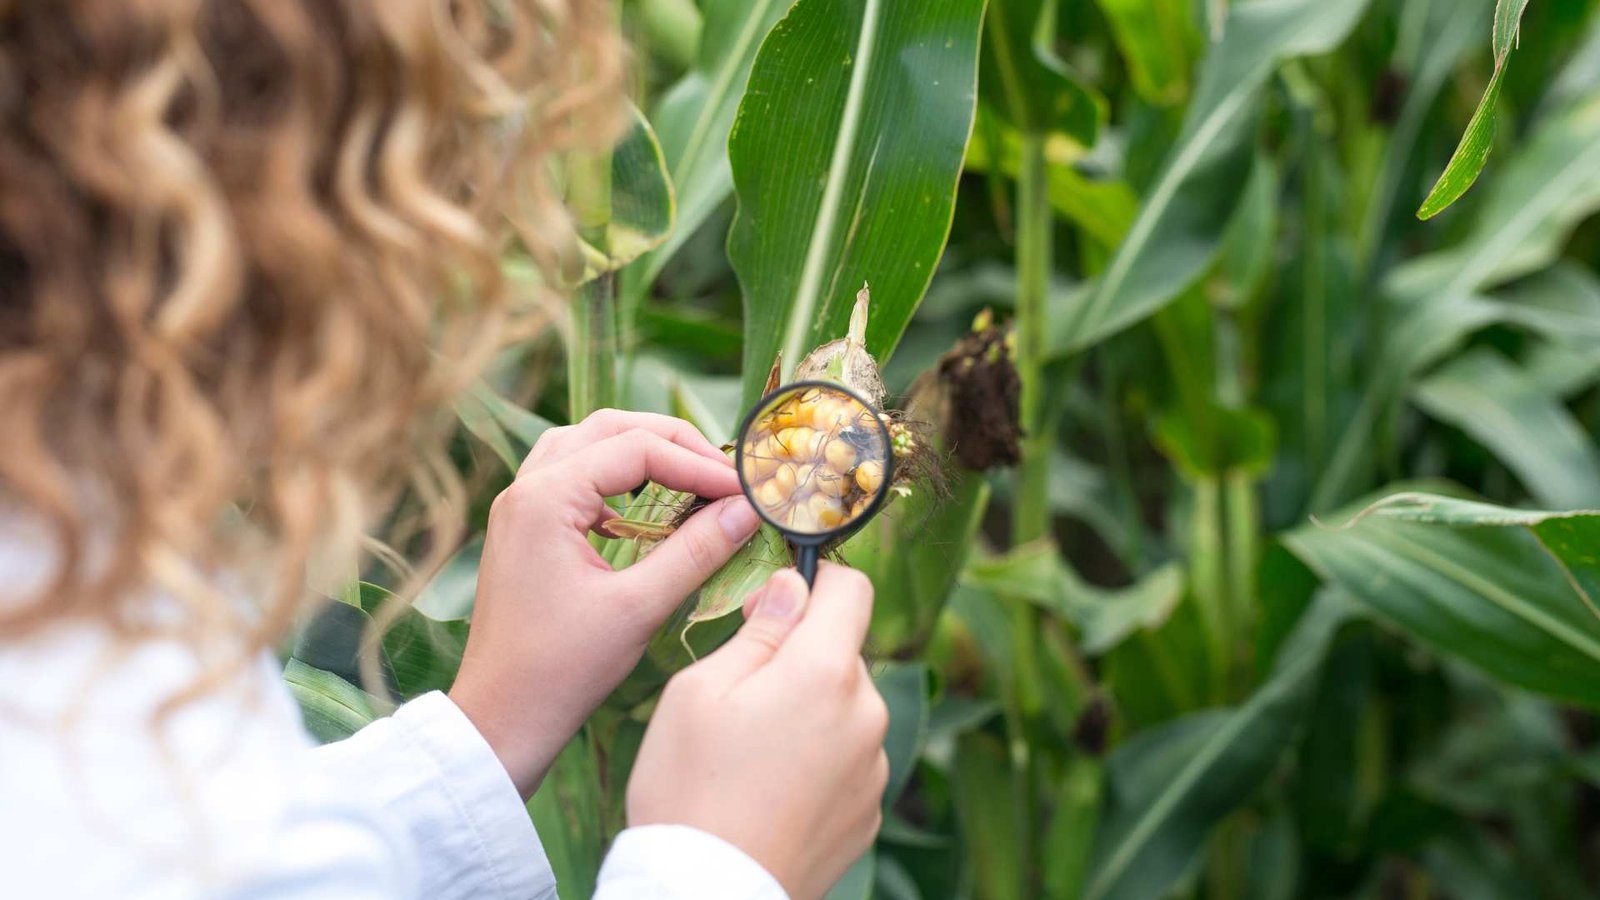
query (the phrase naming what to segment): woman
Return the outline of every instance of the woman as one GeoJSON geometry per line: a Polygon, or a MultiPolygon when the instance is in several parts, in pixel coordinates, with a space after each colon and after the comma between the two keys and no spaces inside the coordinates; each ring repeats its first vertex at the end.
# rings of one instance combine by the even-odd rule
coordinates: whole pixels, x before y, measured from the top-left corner
{"type": "MultiPolygon", "coordinates": [[[[0,750],[0,834],[7,896],[553,897],[554,881],[524,809],[558,750],[639,659],[649,634],[756,529],[728,460],[685,422],[609,411],[545,435],[491,512],[471,635],[454,689],[417,699],[344,742],[313,749],[269,652],[317,592],[353,570],[367,529],[421,522],[409,545],[447,551],[459,532],[461,490],[444,456],[449,404],[517,316],[496,271],[513,238],[550,276],[574,256],[568,223],[545,177],[553,154],[603,147],[615,132],[620,64],[608,3],[569,0],[0,0],[0,750]],[[611,572],[585,538],[607,516],[603,500],[649,479],[716,499],[635,567],[611,572]]],[[[887,716],[858,658],[872,595],[860,575],[827,566],[810,593],[794,573],[779,573],[746,605],[748,622],[729,644],[674,678],[657,706],[628,788],[628,819],[599,876],[601,897],[818,897],[872,840],[887,767],[880,747],[887,716]]]]}

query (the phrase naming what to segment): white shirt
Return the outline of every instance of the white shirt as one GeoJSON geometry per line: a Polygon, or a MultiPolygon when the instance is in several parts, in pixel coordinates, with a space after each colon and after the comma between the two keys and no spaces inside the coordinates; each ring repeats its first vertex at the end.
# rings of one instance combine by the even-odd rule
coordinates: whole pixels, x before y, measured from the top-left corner
{"type": "MultiPolygon", "coordinates": [[[[512,782],[483,738],[444,694],[426,694],[342,742],[316,748],[272,660],[264,658],[223,688],[179,707],[159,724],[153,719],[162,700],[191,682],[201,667],[194,653],[173,642],[142,642],[108,661],[109,636],[88,625],[58,625],[35,637],[0,646],[0,893],[17,898],[380,898],[555,898],[556,885],[543,848],[512,782]]],[[[599,876],[598,899],[787,900],[782,888],[759,864],[720,838],[683,826],[630,828],[617,838],[599,876]]],[[[0,580],[6,575],[6,544],[0,540],[0,580]]]]}

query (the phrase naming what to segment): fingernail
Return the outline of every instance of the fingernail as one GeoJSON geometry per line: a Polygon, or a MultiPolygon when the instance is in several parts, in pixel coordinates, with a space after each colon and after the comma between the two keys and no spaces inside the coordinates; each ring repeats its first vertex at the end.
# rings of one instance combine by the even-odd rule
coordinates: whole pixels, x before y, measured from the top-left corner
{"type": "Polygon", "coordinates": [[[775,573],[764,588],[757,611],[760,616],[787,620],[797,617],[803,605],[806,595],[806,588],[803,581],[795,571],[786,569],[775,573]]]}
{"type": "Polygon", "coordinates": [[[725,500],[718,514],[718,523],[729,542],[742,543],[753,534],[758,524],[757,512],[743,496],[737,496],[725,500]]]}

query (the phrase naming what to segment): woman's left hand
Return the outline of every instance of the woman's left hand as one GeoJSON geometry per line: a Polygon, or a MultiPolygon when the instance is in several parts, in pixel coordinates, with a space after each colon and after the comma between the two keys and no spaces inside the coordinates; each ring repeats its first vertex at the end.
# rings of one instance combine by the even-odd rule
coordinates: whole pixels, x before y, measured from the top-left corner
{"type": "Polygon", "coordinates": [[[489,742],[524,797],[531,796],[556,756],[586,718],[638,663],[649,639],[675,609],[753,535],[759,520],[742,494],[731,460],[687,422],[666,416],[602,409],[575,425],[547,430],[523,463],[513,484],[498,496],[491,507],[467,648],[450,696],[489,742]],[[616,515],[603,501],[648,481],[714,499],[633,566],[614,572],[589,542],[588,534],[616,515]]]}

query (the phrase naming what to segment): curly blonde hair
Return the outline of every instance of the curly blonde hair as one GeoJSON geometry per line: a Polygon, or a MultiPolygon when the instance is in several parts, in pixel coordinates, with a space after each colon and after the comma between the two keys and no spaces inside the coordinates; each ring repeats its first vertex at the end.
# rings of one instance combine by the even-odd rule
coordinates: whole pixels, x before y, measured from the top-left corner
{"type": "Polygon", "coordinates": [[[307,572],[325,560],[352,560],[360,538],[407,488],[421,499],[439,533],[423,543],[447,553],[460,525],[459,483],[443,452],[453,421],[441,411],[487,358],[512,311],[498,265],[513,242],[549,272],[569,256],[571,230],[549,177],[553,154],[608,143],[618,124],[622,64],[611,4],[594,0],[0,0],[0,486],[0,511],[45,524],[55,551],[44,590],[22,597],[0,596],[0,638],[13,639],[52,621],[88,616],[122,633],[245,634],[256,649],[280,638],[306,598],[307,572]],[[221,574],[250,576],[260,604],[243,610],[217,592],[221,574]],[[150,617],[136,598],[153,592],[176,599],[185,615],[150,617]]]}

